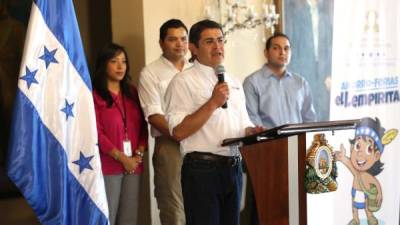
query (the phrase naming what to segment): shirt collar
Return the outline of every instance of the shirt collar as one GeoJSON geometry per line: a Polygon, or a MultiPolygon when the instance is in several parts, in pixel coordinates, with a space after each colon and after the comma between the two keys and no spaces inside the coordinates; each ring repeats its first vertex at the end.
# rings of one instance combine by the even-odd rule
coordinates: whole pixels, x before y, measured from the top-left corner
{"type": "MultiPolygon", "coordinates": [[[[167,58],[162,55],[161,54],[160,58],[163,62],[164,63],[174,69],[178,71],[178,70],[172,62],[167,59],[167,58]]],[[[191,66],[193,65],[185,58],[184,61],[184,65],[183,70],[185,70],[191,66]]]]}
{"type": "MultiPolygon", "coordinates": [[[[270,69],[268,68],[266,64],[264,64],[263,69],[262,67],[263,73],[266,77],[272,77],[270,76],[276,77],[270,69]]],[[[291,77],[293,76],[292,73],[287,70],[286,69],[284,76],[283,75],[284,79],[286,77],[291,77]]]]}
{"type": "Polygon", "coordinates": [[[200,70],[206,74],[212,73],[210,74],[215,74],[214,69],[214,68],[207,66],[203,64],[202,64],[196,60],[195,59],[194,64],[195,66],[200,69],[200,70]]]}

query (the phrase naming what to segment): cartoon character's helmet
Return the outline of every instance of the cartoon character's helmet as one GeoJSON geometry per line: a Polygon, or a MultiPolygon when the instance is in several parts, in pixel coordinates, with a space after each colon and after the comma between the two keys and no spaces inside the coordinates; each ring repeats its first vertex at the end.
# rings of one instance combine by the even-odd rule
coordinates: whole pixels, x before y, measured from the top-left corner
{"type": "Polygon", "coordinates": [[[373,119],[369,117],[365,117],[367,118],[362,118],[359,123],[356,124],[355,137],[361,136],[365,136],[369,137],[374,140],[374,142],[378,149],[380,153],[383,153],[384,149],[384,145],[382,143],[382,137],[385,132],[385,128],[381,127],[380,122],[378,118],[373,119]]]}

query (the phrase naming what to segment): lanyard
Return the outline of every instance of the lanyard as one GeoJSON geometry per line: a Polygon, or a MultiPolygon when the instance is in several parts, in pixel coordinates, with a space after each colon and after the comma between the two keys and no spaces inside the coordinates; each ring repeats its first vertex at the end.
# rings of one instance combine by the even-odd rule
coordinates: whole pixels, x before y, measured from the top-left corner
{"type": "Polygon", "coordinates": [[[125,138],[128,138],[127,127],[127,123],[126,108],[125,99],[123,94],[121,92],[122,104],[122,110],[121,108],[117,103],[116,99],[114,99],[114,103],[115,103],[117,108],[121,115],[123,123],[125,135],[125,138]]]}

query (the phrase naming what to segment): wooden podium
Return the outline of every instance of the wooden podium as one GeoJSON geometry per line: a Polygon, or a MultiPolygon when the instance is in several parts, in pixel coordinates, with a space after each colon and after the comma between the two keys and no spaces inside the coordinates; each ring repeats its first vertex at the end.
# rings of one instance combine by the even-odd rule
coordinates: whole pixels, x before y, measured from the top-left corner
{"type": "Polygon", "coordinates": [[[232,145],[237,145],[241,146],[241,153],[246,164],[249,176],[251,180],[256,201],[260,225],[307,225],[307,215],[306,194],[304,186],[306,148],[306,133],[311,132],[333,131],[337,130],[354,129],[356,124],[360,120],[346,120],[340,121],[321,122],[301,124],[289,124],[270,129],[257,134],[241,138],[229,139],[224,140],[223,146],[232,145]]]}

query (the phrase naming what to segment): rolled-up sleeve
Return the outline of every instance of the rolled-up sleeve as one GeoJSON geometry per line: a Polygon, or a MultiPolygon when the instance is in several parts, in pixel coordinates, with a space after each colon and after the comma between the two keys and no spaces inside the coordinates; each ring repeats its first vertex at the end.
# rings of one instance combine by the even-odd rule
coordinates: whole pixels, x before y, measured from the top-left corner
{"type": "Polygon", "coordinates": [[[173,135],[173,129],[182,122],[185,117],[193,112],[193,104],[190,93],[188,87],[183,79],[180,78],[178,74],[171,82],[168,87],[165,95],[166,111],[166,117],[168,122],[170,135],[173,135]]]}
{"type": "Polygon", "coordinates": [[[157,114],[163,115],[164,113],[162,109],[162,104],[161,102],[162,98],[160,95],[159,91],[157,89],[157,82],[158,82],[147,68],[145,68],[141,71],[138,85],[138,89],[141,107],[142,107],[146,120],[148,120],[148,117],[152,115],[157,114]]]}

